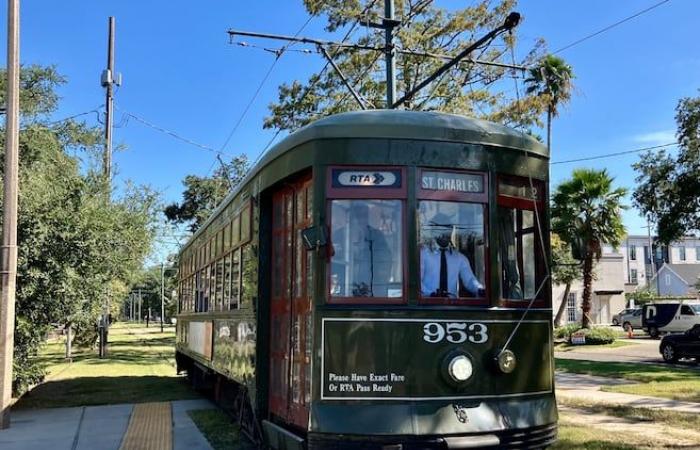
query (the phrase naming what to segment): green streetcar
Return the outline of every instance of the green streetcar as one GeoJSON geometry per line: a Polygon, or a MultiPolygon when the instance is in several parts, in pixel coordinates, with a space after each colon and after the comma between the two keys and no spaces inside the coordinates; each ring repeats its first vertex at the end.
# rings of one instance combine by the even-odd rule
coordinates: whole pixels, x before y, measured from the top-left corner
{"type": "Polygon", "coordinates": [[[548,215],[548,150],[527,135],[496,124],[443,113],[377,110],[346,113],[322,119],[292,134],[268,152],[181,251],[179,310],[177,325],[177,365],[197,387],[212,388],[216,400],[240,420],[245,431],[262,445],[277,449],[402,449],[543,448],[556,441],[557,413],[554,393],[548,215]]]}

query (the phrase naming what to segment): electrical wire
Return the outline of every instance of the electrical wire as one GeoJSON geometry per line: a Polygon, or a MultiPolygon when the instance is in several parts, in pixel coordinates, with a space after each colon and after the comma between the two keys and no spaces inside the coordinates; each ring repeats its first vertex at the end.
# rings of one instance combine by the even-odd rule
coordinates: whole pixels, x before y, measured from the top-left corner
{"type": "Polygon", "coordinates": [[[550,165],[564,164],[578,162],[594,160],[607,158],[625,155],[630,154],[639,153],[645,151],[649,151],[673,146],[677,146],[679,144],[674,142],[675,143],[670,143],[659,145],[635,149],[611,153],[588,157],[554,162],[550,163],[550,165]]]}
{"type": "MultiPolygon", "coordinates": [[[[239,127],[249,110],[261,91],[283,53],[291,46],[295,43],[291,42],[284,46],[276,53],[276,57],[261,81],[253,95],[246,106],[229,134],[220,149],[220,150],[224,150],[239,127]]],[[[304,30],[315,16],[311,15],[307,20],[299,29],[295,34],[294,37],[296,37],[304,30]]]]}
{"type": "Polygon", "coordinates": [[[553,54],[557,54],[583,42],[607,31],[644,14],[664,4],[669,2],[671,0],[663,0],[653,5],[630,16],[616,22],[599,30],[577,40],[553,52],[553,54]]]}
{"type": "Polygon", "coordinates": [[[165,134],[190,145],[220,155],[233,156],[209,146],[197,142],[183,136],[176,132],[163,128],[141,117],[117,107],[115,103],[115,109],[122,111],[124,115],[131,118],[148,127],[165,134]]]}

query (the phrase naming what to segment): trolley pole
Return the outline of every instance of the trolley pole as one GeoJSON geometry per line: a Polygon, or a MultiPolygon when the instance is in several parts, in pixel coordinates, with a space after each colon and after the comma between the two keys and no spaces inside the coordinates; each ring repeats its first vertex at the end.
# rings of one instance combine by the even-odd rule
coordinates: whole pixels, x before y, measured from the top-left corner
{"type": "Polygon", "coordinates": [[[164,273],[165,269],[164,267],[164,263],[161,263],[161,309],[160,326],[160,330],[162,334],[164,330],[164,273]]]}
{"type": "Polygon", "coordinates": [[[19,56],[19,0],[8,0],[7,80],[7,96],[4,179],[2,241],[2,267],[0,271],[1,280],[0,311],[0,430],[10,427],[10,409],[12,392],[16,281],[17,263],[17,220],[18,186],[19,98],[19,79],[20,75],[19,56]]]}

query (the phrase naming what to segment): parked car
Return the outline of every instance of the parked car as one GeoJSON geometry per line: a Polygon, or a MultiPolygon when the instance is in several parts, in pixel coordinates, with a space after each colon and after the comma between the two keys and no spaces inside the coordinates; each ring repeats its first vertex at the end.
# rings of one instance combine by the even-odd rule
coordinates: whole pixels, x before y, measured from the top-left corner
{"type": "Polygon", "coordinates": [[[661,333],[666,333],[683,332],[700,323],[700,304],[695,301],[690,302],[684,301],[669,301],[643,305],[642,323],[642,327],[653,338],[659,337],[661,333]]]}
{"type": "Polygon", "coordinates": [[[620,322],[622,325],[623,329],[627,332],[631,331],[635,329],[642,329],[642,308],[634,308],[627,313],[620,316],[620,322]]]}
{"type": "Polygon", "coordinates": [[[620,320],[621,316],[625,315],[634,311],[639,308],[627,308],[622,310],[618,313],[612,316],[612,325],[614,326],[618,326],[623,324],[624,323],[620,320]]]}
{"type": "Polygon", "coordinates": [[[681,334],[673,334],[665,336],[661,341],[659,349],[664,361],[671,363],[675,362],[680,358],[695,358],[696,363],[700,362],[700,324],[696,324],[690,329],[681,334]]]}

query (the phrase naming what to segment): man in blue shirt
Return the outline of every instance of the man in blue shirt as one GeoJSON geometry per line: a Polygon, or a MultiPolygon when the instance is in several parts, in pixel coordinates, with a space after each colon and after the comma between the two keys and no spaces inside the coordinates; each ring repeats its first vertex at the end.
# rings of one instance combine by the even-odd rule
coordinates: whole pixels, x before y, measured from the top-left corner
{"type": "Polygon", "coordinates": [[[425,243],[421,249],[420,260],[421,282],[421,295],[425,297],[440,297],[459,298],[459,281],[473,297],[481,297],[485,295],[483,286],[473,273],[469,260],[453,245],[451,237],[455,226],[450,218],[443,214],[438,212],[427,225],[422,227],[422,234],[426,237],[431,238],[429,243],[425,243]]]}

